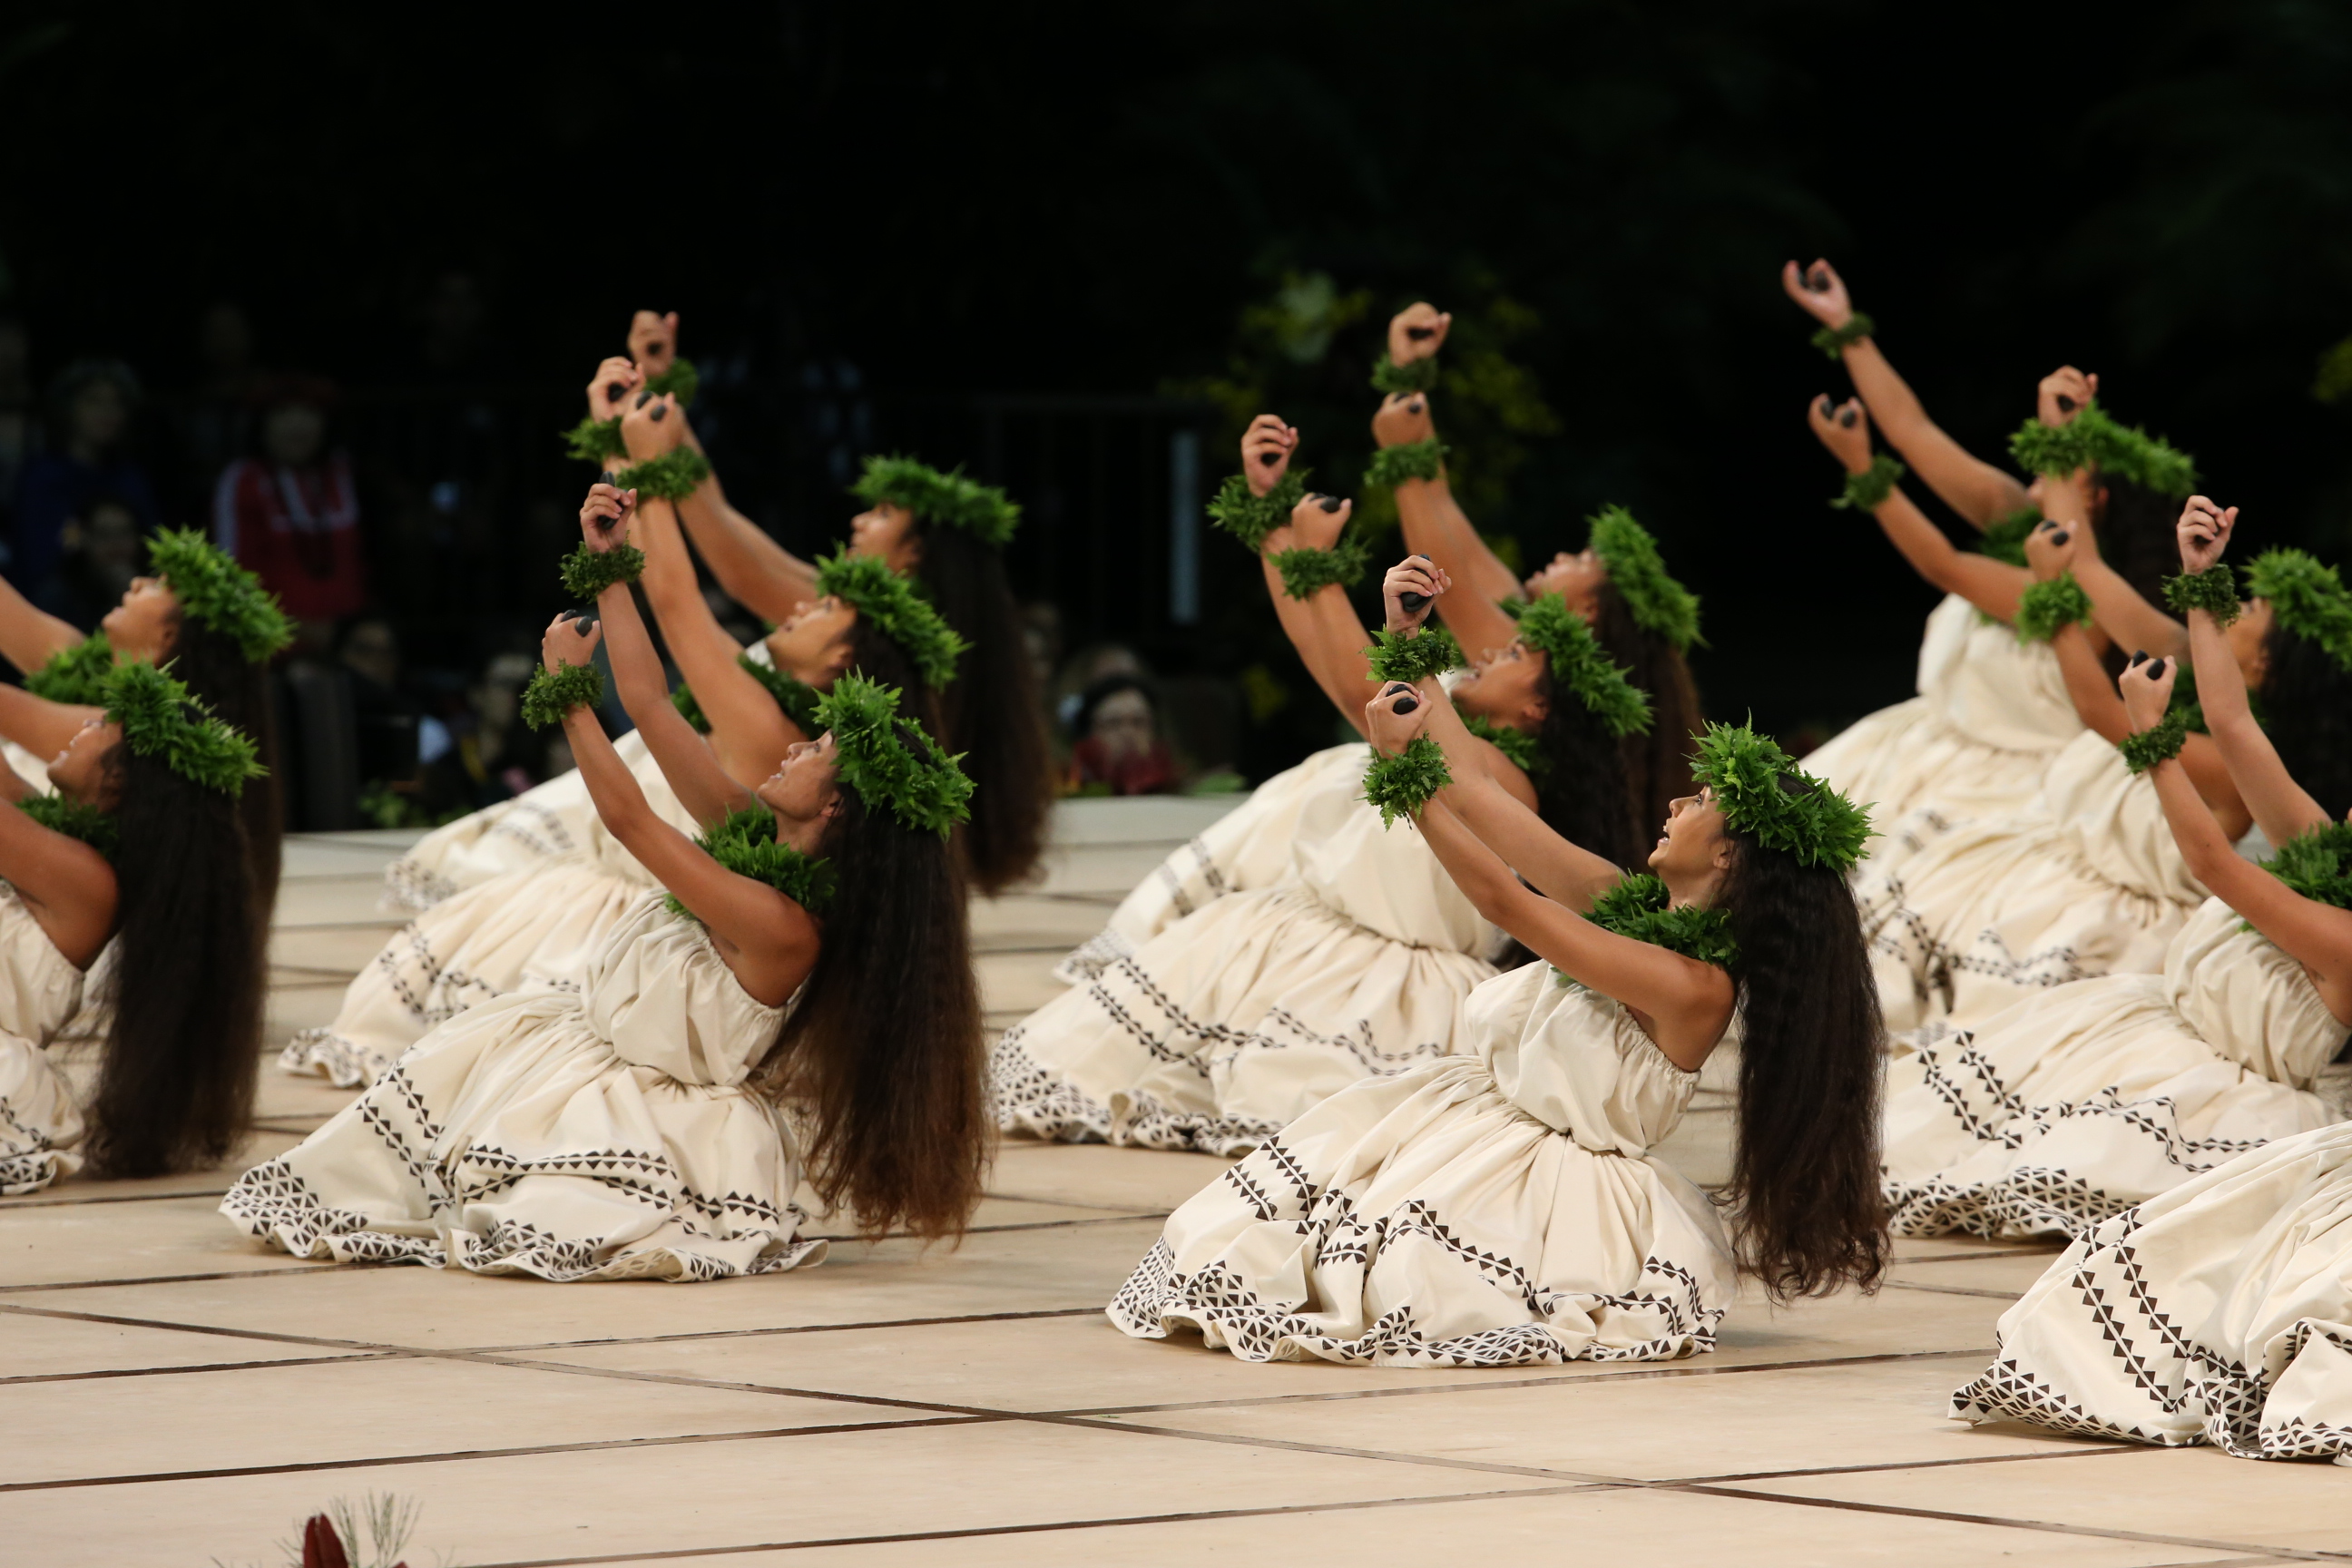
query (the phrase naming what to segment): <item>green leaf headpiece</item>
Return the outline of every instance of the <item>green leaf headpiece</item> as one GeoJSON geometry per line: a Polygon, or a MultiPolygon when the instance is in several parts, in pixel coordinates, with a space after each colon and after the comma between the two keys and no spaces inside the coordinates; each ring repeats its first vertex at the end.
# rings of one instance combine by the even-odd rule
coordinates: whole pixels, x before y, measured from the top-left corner
{"type": "Polygon", "coordinates": [[[1518,641],[1545,654],[1554,693],[1570,692],[1615,736],[1647,732],[1653,721],[1648,698],[1627,680],[1623,669],[1609,658],[1583,619],[1567,609],[1562,595],[1548,593],[1529,604],[1517,621],[1518,641]]]}
{"type": "Polygon", "coordinates": [[[2247,587],[2252,596],[2269,602],[2276,625],[2295,637],[2318,644],[2345,670],[2352,672],[2352,598],[2341,583],[2337,567],[2324,564],[2305,551],[2283,547],[2272,549],[2256,557],[2247,568],[2247,587]]]}
{"type": "Polygon", "coordinates": [[[1832,868],[1843,873],[1852,869],[1872,833],[1868,814],[1825,783],[1801,772],[1776,742],[1748,727],[1714,723],[1698,741],[1693,762],[1693,779],[1710,789],[1729,825],[1767,848],[1792,856],[1802,865],[1832,868]]]}
{"type": "Polygon", "coordinates": [[[820,595],[837,597],[853,606],[861,617],[905,650],[926,683],[936,690],[953,681],[958,661],[968,647],[908,579],[892,571],[879,557],[852,555],[845,544],[817,564],[816,585],[820,595]]]}
{"type": "Polygon", "coordinates": [[[236,641],[248,662],[262,662],[292,643],[296,629],[273,595],[264,591],[258,578],[193,529],[162,530],[149,540],[150,557],[157,574],[166,582],[189,618],[236,641]]]}
{"type": "Polygon", "coordinates": [[[146,661],[119,664],[104,682],[107,719],[121,725],[126,742],[136,755],[161,757],[173,771],[193,783],[236,797],[247,780],[266,775],[251,739],[216,717],[183,683],[146,661]]]}
{"type": "Polygon", "coordinates": [[[1003,549],[1012,538],[1021,520],[1021,509],[998,488],[982,485],[964,476],[960,468],[943,473],[908,457],[868,456],[863,474],[851,493],[870,505],[886,502],[904,508],[922,521],[955,527],[993,548],[1003,549]]]}
{"type": "Polygon", "coordinates": [[[2105,476],[2126,479],[2158,494],[2182,500],[2194,491],[2197,480],[2194,460],[2162,439],[2113,420],[2095,400],[2085,405],[2069,425],[2055,427],[2030,418],[2011,437],[2011,457],[2029,472],[2063,477],[2088,466],[2105,476]]]}
{"type": "Polygon", "coordinates": [[[1610,505],[1591,518],[1590,546],[1607,568],[1609,576],[1639,626],[1667,640],[1680,652],[1686,653],[1692,645],[1706,646],[1699,631],[1699,600],[1667,574],[1653,536],[1622,507],[1610,505]]]}
{"type": "Polygon", "coordinates": [[[838,678],[818,703],[816,721],[835,738],[840,779],[871,809],[887,809],[908,829],[947,837],[955,824],[970,820],[969,800],[974,786],[959,766],[961,757],[950,755],[915,722],[898,715],[900,691],[852,671],[838,678]]]}

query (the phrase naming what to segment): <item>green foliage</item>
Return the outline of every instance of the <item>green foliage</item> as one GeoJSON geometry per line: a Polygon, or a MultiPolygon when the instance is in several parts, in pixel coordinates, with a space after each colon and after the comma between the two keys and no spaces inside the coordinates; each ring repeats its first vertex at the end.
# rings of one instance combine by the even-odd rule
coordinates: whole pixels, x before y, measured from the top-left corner
{"type": "Polygon", "coordinates": [[[1430,625],[1402,636],[1381,629],[1374,631],[1374,644],[1363,650],[1368,658],[1371,679],[1377,683],[1402,681],[1412,683],[1462,666],[1465,661],[1456,640],[1444,627],[1430,625]]]}
{"type": "Polygon", "coordinates": [[[1730,932],[1728,916],[1719,910],[1695,905],[1673,906],[1665,884],[1654,875],[1629,874],[1595,900],[1586,918],[1593,923],[1618,935],[1657,945],[1705,963],[1731,970],[1738,962],[1738,947],[1730,932]]]}
{"type": "Polygon", "coordinates": [[[1517,619],[1518,641],[1545,654],[1554,696],[1571,694],[1616,737],[1647,732],[1653,723],[1648,697],[1627,680],[1624,670],[1609,658],[1583,618],[1569,611],[1561,595],[1548,594],[1533,601],[1517,619]]]}
{"type": "Polygon", "coordinates": [[[2336,908],[2352,909],[2352,823],[2329,821],[2282,844],[2262,866],[2300,896],[2336,908]]]}
{"type": "Polygon", "coordinates": [[[1706,646],[1700,633],[1700,601],[1666,571],[1654,537],[1623,507],[1612,505],[1590,518],[1590,546],[1607,569],[1609,576],[1639,626],[1673,643],[1677,650],[1686,653],[1692,645],[1706,646]]]}
{"type": "Polygon", "coordinates": [[[37,668],[24,677],[24,688],[35,695],[53,702],[79,706],[102,706],[104,700],[104,681],[115,664],[113,652],[102,630],[94,632],[84,641],[61,649],[37,668]]]}
{"type": "Polygon", "coordinates": [[[2288,548],[2273,548],[2258,556],[2248,567],[2248,588],[2252,596],[2269,602],[2276,624],[2293,636],[2319,644],[2341,668],[2352,672],[2352,596],[2347,594],[2336,567],[2323,564],[2307,552],[2288,548]]]}
{"type": "Polygon", "coordinates": [[[1791,855],[1802,864],[1851,871],[1872,831],[1868,814],[1824,782],[1801,772],[1776,742],[1748,727],[1714,723],[1699,740],[1693,760],[1693,779],[1711,790],[1729,826],[1769,849],[1791,855]]]}
{"type": "Polygon", "coordinates": [[[1439,374],[1437,356],[1430,355],[1400,365],[1384,351],[1372,370],[1371,386],[1385,395],[1430,392],[1436,386],[1439,374]]]}
{"type": "Polygon", "coordinates": [[[16,803],[25,814],[45,828],[90,846],[109,860],[113,858],[119,845],[118,826],[112,815],[59,794],[28,796],[16,803]]]}
{"type": "Polygon", "coordinates": [[[1522,772],[1533,777],[1548,773],[1551,761],[1543,754],[1536,736],[1526,731],[1497,725],[1482,716],[1463,712],[1456,709],[1465,729],[1472,734],[1495,745],[1522,772]]]}
{"type": "Polygon", "coordinates": [[[2126,736],[2117,746],[2129,772],[2137,776],[2159,762],[2178,756],[2183,748],[2188,731],[2186,712],[2173,708],[2153,727],[2126,736]]]}
{"type": "MultiPolygon", "coordinates": [[[[777,839],[773,813],[756,804],[747,808],[729,812],[721,823],[698,837],[694,842],[725,869],[776,889],[812,915],[822,915],[837,890],[836,876],[828,860],[814,857],[777,839]]],[[[664,901],[673,913],[689,920],[698,918],[671,892],[664,901]]]]}
{"type": "Polygon", "coordinates": [[[1282,580],[1286,596],[1302,601],[1328,586],[1351,587],[1362,579],[1370,562],[1370,545],[1364,539],[1351,531],[1330,549],[1301,548],[1277,552],[1272,560],[1282,580]]]}
{"type": "Polygon", "coordinates": [[[258,577],[212,543],[196,529],[161,530],[147,542],[154,572],[166,581],[187,617],[236,641],[248,662],[262,662],[293,643],[296,629],[274,596],[264,590],[258,577]]]}
{"type": "Polygon", "coordinates": [[[1829,503],[1835,509],[1870,512],[1888,500],[1907,470],[1905,465],[1888,454],[1881,453],[1874,457],[1868,468],[1859,474],[1849,474],[1843,494],[1829,503]]]}
{"type": "Polygon", "coordinates": [[[2217,625],[2225,627],[2236,619],[2243,608],[2237,595],[2232,568],[2226,563],[2220,563],[2200,573],[2168,576],[2163,579],[2164,598],[2170,608],[2182,616],[2200,608],[2212,616],[2217,625]]]}
{"type": "Polygon", "coordinates": [[[1364,479],[1368,485],[1391,488],[1407,480],[1433,480],[1442,475],[1446,447],[1434,437],[1378,449],[1372,457],[1364,479]]]}
{"type": "Polygon", "coordinates": [[[626,458],[626,447],[621,432],[621,418],[617,416],[600,421],[589,415],[562,436],[568,455],[576,459],[606,466],[614,459],[626,458]]]}
{"type": "Polygon", "coordinates": [[[2023,542],[2042,519],[2039,508],[2026,507],[1983,529],[1977,545],[1979,552],[1992,559],[2021,567],[2027,565],[2023,542]]]}
{"type": "Polygon", "coordinates": [[[247,780],[266,775],[268,770],[258,763],[254,741],[218,718],[181,682],[146,661],[116,665],[103,684],[107,718],[121,726],[125,742],[140,756],[161,756],[172,770],[191,782],[236,797],[247,780]]]}
{"type": "Polygon", "coordinates": [[[563,665],[559,671],[551,672],[542,668],[534,673],[520,698],[520,713],[527,724],[536,731],[561,724],[566,713],[574,707],[598,708],[604,699],[604,685],[601,671],[593,664],[563,665]]]}
{"type": "MultiPolygon", "coordinates": [[[[739,654],[737,663],[767,689],[785,714],[804,735],[813,737],[820,732],[816,721],[816,708],[822,695],[817,689],[772,667],[752,659],[748,654],[739,654]]],[[[709,733],[710,724],[689,687],[682,683],[671,692],[672,706],[698,733],[709,733]]]]}
{"type": "Polygon", "coordinates": [[[2347,337],[2321,354],[2312,389],[2313,395],[2323,404],[2336,405],[2352,398],[2352,337],[2347,337]]]}
{"type": "Polygon", "coordinates": [[[2088,624],[2093,620],[2091,600],[2070,571],[2053,580],[2034,583],[2022,592],[2013,626],[2021,642],[2047,642],[2067,625],[2088,624]]]}
{"type": "Polygon", "coordinates": [[[1306,497],[1304,480],[1311,470],[1300,468],[1287,473],[1262,497],[1252,492],[1246,475],[1229,475],[1205,509],[1212,524],[1231,534],[1254,554],[1261,552],[1265,536],[1289,523],[1292,511],[1306,497]]]}
{"type": "Polygon", "coordinates": [[[652,498],[676,501],[691,495],[711,474],[710,466],[703,454],[690,447],[682,447],[617,472],[613,483],[623,490],[636,489],[641,499],[652,498]]]}
{"type": "Polygon", "coordinates": [[[817,564],[816,584],[820,595],[835,596],[853,606],[864,621],[901,646],[930,688],[941,689],[953,681],[959,659],[970,646],[953,631],[909,580],[894,572],[878,557],[853,555],[845,543],[817,564]]]}
{"type": "Polygon", "coordinates": [[[583,540],[560,564],[560,578],[567,593],[579,602],[592,605],[602,591],[616,584],[636,583],[641,577],[646,562],[643,551],[622,542],[604,552],[595,552],[583,540]]]}
{"type": "Polygon", "coordinates": [[[853,672],[839,677],[820,700],[815,720],[836,742],[839,780],[872,809],[887,809],[909,831],[935,833],[944,840],[956,824],[970,820],[969,801],[974,784],[959,768],[960,757],[948,755],[919,725],[899,716],[900,691],[853,672]]]}
{"type": "Polygon", "coordinates": [[[1379,810],[1384,827],[1391,826],[1397,818],[1415,814],[1437,793],[1452,782],[1442,748],[1430,736],[1418,735],[1398,754],[1376,756],[1365,772],[1362,798],[1379,810]]]}
{"type": "Polygon", "coordinates": [[[1824,326],[1814,333],[1809,341],[1832,362],[1841,362],[1845,348],[1874,333],[1874,321],[1865,313],[1856,310],[1851,313],[1847,321],[1840,327],[1824,326]]]}
{"type": "Polygon", "coordinates": [[[2094,400],[2083,406],[2071,423],[2054,427],[2029,418],[2011,437],[2011,457],[2028,472],[2062,478],[2088,467],[2102,476],[2126,479],[2154,492],[2181,500],[2195,490],[2196,474],[2193,460],[2161,438],[2117,423],[2094,400]]]}
{"type": "Polygon", "coordinates": [[[944,473],[908,457],[868,456],[861,479],[851,488],[853,495],[870,505],[885,502],[903,508],[925,522],[950,526],[972,535],[992,547],[1001,549],[1010,542],[1021,521],[1021,510],[1001,489],[982,485],[964,476],[960,468],[944,473]]]}
{"type": "Polygon", "coordinates": [[[674,358],[670,369],[645,379],[643,390],[655,395],[672,395],[680,407],[692,405],[698,396],[699,383],[698,373],[692,362],[681,356],[674,358]]]}

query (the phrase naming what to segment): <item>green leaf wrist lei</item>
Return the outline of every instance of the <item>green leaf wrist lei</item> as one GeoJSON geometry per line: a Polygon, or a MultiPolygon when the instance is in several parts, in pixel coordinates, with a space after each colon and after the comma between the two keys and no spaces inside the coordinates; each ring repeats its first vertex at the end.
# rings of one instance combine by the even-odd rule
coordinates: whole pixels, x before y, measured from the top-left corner
{"type": "Polygon", "coordinates": [[[1232,535],[1253,553],[1261,552],[1265,539],[1274,531],[1287,524],[1292,511],[1306,496],[1304,480],[1312,470],[1297,469],[1286,474],[1263,497],[1254,494],[1244,475],[1229,475],[1205,510],[1213,524],[1232,535]]]}
{"type": "Polygon", "coordinates": [[[1419,441],[1381,448],[1374,455],[1367,469],[1366,483],[1391,488],[1407,480],[1434,480],[1442,475],[1444,456],[1448,449],[1433,437],[1419,441]]]}
{"type": "Polygon", "coordinates": [[[2183,748],[2188,731],[2186,715],[2179,709],[2170,710],[2154,727],[2129,735],[2118,743],[2118,749],[2129,772],[2137,776],[2160,762],[2177,757],[2183,748]]]}
{"type": "Polygon", "coordinates": [[[1383,629],[1374,631],[1374,645],[1362,650],[1367,657],[1371,680],[1381,685],[1394,680],[1413,683],[1463,666],[1465,661],[1458,644],[1451,633],[1440,626],[1424,626],[1415,633],[1395,634],[1383,629]]]}
{"type": "Polygon", "coordinates": [[[2091,623],[2093,617],[2090,598],[2070,571],[2054,579],[2032,584],[2021,595],[2013,627],[2021,642],[2049,642],[2064,626],[2091,623]]]}
{"type": "Polygon", "coordinates": [[[2225,563],[2220,563],[2201,572],[2164,577],[2162,586],[2167,605],[2183,616],[2201,609],[2210,615],[2218,626],[2226,627],[2236,620],[2243,608],[2237,595],[2233,570],[2225,563]]]}
{"type": "Polygon", "coordinates": [[[623,542],[605,552],[594,552],[583,541],[560,564],[560,578],[568,594],[581,603],[593,603],[604,589],[618,584],[635,583],[641,578],[646,560],[642,551],[623,542]]]}
{"type": "Polygon", "coordinates": [[[1379,810],[1384,828],[1391,826],[1399,816],[1408,816],[1421,810],[1433,796],[1453,781],[1441,746],[1426,734],[1415,736],[1398,754],[1375,756],[1364,775],[1362,798],[1379,810]]]}
{"type": "Polygon", "coordinates": [[[1811,342],[1831,361],[1841,361],[1844,348],[1874,333],[1874,321],[1866,314],[1857,310],[1851,312],[1846,322],[1837,327],[1823,326],[1811,336],[1811,342]]]}
{"type": "Polygon", "coordinates": [[[1272,559],[1282,580],[1286,596],[1302,601],[1327,586],[1351,587],[1361,580],[1369,565],[1370,547],[1362,539],[1347,535],[1329,549],[1302,548],[1277,552],[1272,559]]]}
{"type": "Polygon", "coordinates": [[[530,728],[541,731],[562,723],[567,712],[574,707],[600,708],[605,693],[603,674],[593,664],[564,665],[552,673],[543,668],[536,671],[523,692],[520,703],[520,714],[530,728]]]}
{"type": "Polygon", "coordinates": [[[1881,453],[1874,457],[1868,468],[1861,473],[1849,475],[1843,494],[1829,503],[1835,509],[1870,512],[1888,500],[1907,470],[1905,465],[1888,454],[1881,453]]]}
{"type": "Polygon", "coordinates": [[[1438,363],[1435,355],[1428,355],[1399,365],[1384,352],[1373,369],[1370,384],[1383,394],[1426,393],[1433,389],[1438,379],[1438,363]]]}

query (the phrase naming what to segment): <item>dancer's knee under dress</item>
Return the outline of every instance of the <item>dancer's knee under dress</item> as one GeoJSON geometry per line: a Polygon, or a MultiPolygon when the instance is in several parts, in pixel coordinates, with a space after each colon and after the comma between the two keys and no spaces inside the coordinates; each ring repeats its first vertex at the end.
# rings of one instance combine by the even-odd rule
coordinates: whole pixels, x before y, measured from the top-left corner
{"type": "Polygon", "coordinates": [[[2161,969],[2168,942],[2208,892],[2187,869],[2149,779],[2130,773],[2114,745],[2086,731],[2053,761],[2033,810],[1960,826],[1900,865],[1867,875],[1858,888],[1872,963],[1889,1032],[1896,1035],[1938,1020],[1957,1028],[1974,1025],[2041,990],[2110,973],[2153,973],[2161,969]]]}
{"type": "Polygon", "coordinates": [[[1736,1270],[1722,1224],[1709,1198],[1649,1151],[1678,1122],[1699,1076],[1675,1067],[1619,1004],[1533,963],[1481,984],[1462,1006],[1465,1054],[1345,1089],[1313,1109],[1181,1206],[1108,1310],[1126,1333],[1153,1339],[1187,1328],[1247,1361],[1321,1359],[1393,1365],[1499,1365],[1589,1360],[1664,1360],[1706,1351],[1736,1289],[1736,1270]]]}
{"type": "Polygon", "coordinates": [[[1363,752],[1320,770],[1297,805],[1285,875],[1272,886],[1220,896],[1124,954],[1090,961],[1077,985],[1006,1032],[992,1056],[992,1085],[1001,1127],[1041,1136],[1231,1152],[1253,1146],[1330,1094],[1361,1079],[1399,1072],[1447,1052],[1459,1000],[1495,971],[1486,958],[1500,940],[1445,875],[1419,832],[1402,821],[1389,829],[1360,798],[1363,752]]]}
{"type": "Polygon", "coordinates": [[[2020,1420],[2070,1432],[2170,1446],[2208,1442],[2241,1458],[2281,1459],[2352,1456],[2352,1121],[2340,1121],[2263,1145],[2113,1217],[2074,1243],[1999,1322],[1999,1352],[1990,1369],[1954,1394],[1952,1415],[1969,1421],[2020,1420]]]}
{"type": "MultiPolygon", "coordinates": [[[[528,985],[577,986],[579,973],[615,926],[656,883],[598,818],[583,788],[581,815],[564,829],[570,853],[520,865],[435,904],[395,933],[352,982],[332,1023],[299,1031],[280,1055],[279,1067],[299,1074],[320,1074],[341,1088],[371,1084],[411,1045],[465,1009],[528,985]]],[[[639,735],[632,731],[615,748],[661,818],[688,835],[700,829],[678,801],[639,735]]],[[[578,777],[569,773],[544,789],[578,777]]]]}
{"type": "Polygon", "coordinates": [[[784,1114],[744,1081],[772,1048],[786,1012],[748,996],[697,923],[669,912],[659,894],[646,894],[612,932],[573,991],[528,989],[473,1007],[435,1030],[352,1103],[291,1152],[245,1173],[221,1205],[237,1227],[302,1257],[453,1265],[483,1273],[526,1273],[554,1280],[646,1278],[696,1280],[773,1271],[820,1259],[824,1243],[798,1238],[797,1153],[784,1114]]]}
{"type": "Polygon", "coordinates": [[[2011,627],[1989,619],[1958,595],[1948,595],[1928,619],[1919,655],[1916,698],[1869,714],[1806,756],[1805,768],[1871,810],[1880,835],[1870,841],[1855,877],[1889,870],[1962,825],[2030,810],[2051,762],[2083,730],[2048,644],[2021,642],[2011,627]]]}
{"type": "Polygon", "coordinates": [[[1962,1230],[1995,1237],[2076,1232],[2173,1188],[2252,1148],[2339,1120],[2343,1106],[2315,1089],[2351,1031],[2330,1014],[2305,971],[2217,898],[2205,902],[2171,942],[2161,974],[2111,974],[2040,992],[1970,1031],[1922,1030],[1887,1069],[1882,1148],[1885,1188],[1896,1230],[1919,1236],[1962,1230]]]}
{"type": "Polygon", "coordinates": [[[70,1087],[46,1048],[75,1016],[83,997],[85,976],[58,952],[14,889],[0,882],[0,1196],[29,1194],[79,1168],[83,1121],[70,1087]]]}

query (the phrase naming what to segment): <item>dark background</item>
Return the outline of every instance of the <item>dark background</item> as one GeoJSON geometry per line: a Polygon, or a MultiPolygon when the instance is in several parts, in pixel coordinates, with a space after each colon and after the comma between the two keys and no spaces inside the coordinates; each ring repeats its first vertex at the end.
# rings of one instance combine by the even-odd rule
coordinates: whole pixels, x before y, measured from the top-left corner
{"type": "Polygon", "coordinates": [[[342,435],[362,469],[377,590],[417,663],[461,667],[547,616],[582,481],[552,439],[636,306],[677,310],[708,390],[695,416],[736,503],[803,551],[845,531],[840,485],[859,452],[904,447],[1011,483],[1033,517],[1012,561],[1023,594],[1059,604],[1070,647],[1116,634],[1167,673],[1233,678],[1253,695],[1240,760],[1254,775],[1328,737],[1329,717],[1276,643],[1251,562],[1211,535],[1198,626],[1168,616],[1171,436],[1198,432],[1203,487],[1232,468],[1234,397],[1271,384],[1243,313],[1320,276],[1363,304],[1306,370],[1332,410],[1310,458],[1345,479],[1369,449],[1367,366],[1388,311],[1419,296],[1523,324],[1507,353],[1554,417],[1476,519],[1532,558],[1581,543],[1583,516],[1604,500],[1632,505],[1706,602],[1711,648],[1696,663],[1711,711],[1816,732],[1908,692],[1919,619],[1934,600],[1873,530],[1823,506],[1838,477],[1801,425],[1808,395],[1845,387],[1777,284],[1782,259],[1828,254],[1938,420],[1988,456],[2031,407],[2035,378],[2063,361],[2100,372],[2108,407],[2189,448],[2252,536],[2339,552],[2351,512],[2343,416],[2312,394],[2318,358],[2352,328],[2352,5],[2280,0],[2006,8],[1881,4],[1066,4],[387,8],[37,1],[0,29],[12,136],[0,142],[0,254],[42,378],[79,353],[121,355],[154,393],[141,434],[181,513],[197,521],[208,476],[174,470],[168,412],[201,381],[197,321],[222,300],[251,317],[263,364],[331,374],[346,391],[342,435]]]}

